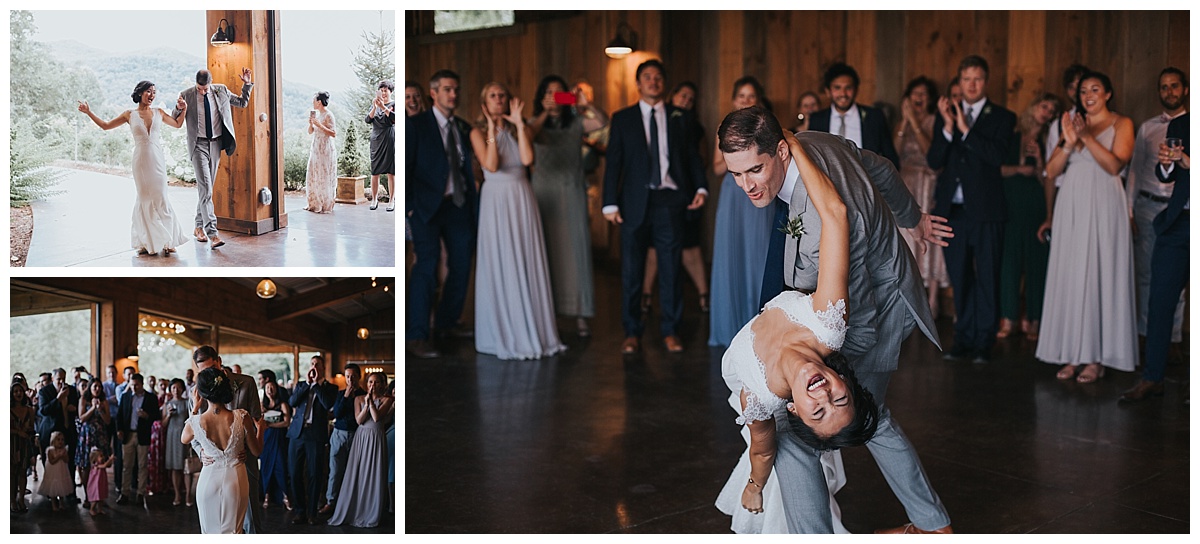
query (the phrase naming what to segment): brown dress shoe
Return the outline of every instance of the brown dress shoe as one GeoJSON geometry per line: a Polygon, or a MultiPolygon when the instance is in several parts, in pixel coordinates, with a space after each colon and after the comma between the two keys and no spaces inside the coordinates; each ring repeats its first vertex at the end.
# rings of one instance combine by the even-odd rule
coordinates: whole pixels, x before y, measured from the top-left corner
{"type": "Polygon", "coordinates": [[[634,337],[627,337],[623,342],[621,348],[622,354],[634,354],[638,352],[640,348],[640,343],[638,338],[634,337]]]}
{"type": "Polygon", "coordinates": [[[926,531],[918,528],[911,523],[906,523],[908,524],[893,528],[876,530],[874,534],[953,534],[953,531],[950,525],[931,531],[926,531]]]}
{"type": "Polygon", "coordinates": [[[406,342],[406,351],[414,357],[422,359],[428,359],[440,357],[441,355],[428,340],[411,340],[406,342]]]}
{"type": "Polygon", "coordinates": [[[1126,391],[1120,396],[1119,400],[1124,401],[1133,402],[1140,401],[1152,396],[1156,397],[1164,395],[1164,386],[1162,382],[1154,382],[1143,380],[1139,380],[1137,384],[1132,388],[1126,391]]]}
{"type": "Polygon", "coordinates": [[[671,353],[679,353],[683,351],[683,346],[678,336],[672,335],[664,337],[664,341],[667,351],[671,353]]]}

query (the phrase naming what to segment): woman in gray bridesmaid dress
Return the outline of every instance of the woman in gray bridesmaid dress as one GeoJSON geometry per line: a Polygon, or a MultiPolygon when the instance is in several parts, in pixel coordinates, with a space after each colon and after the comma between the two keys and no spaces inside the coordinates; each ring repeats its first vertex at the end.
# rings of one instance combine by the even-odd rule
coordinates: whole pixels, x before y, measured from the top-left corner
{"type": "Polygon", "coordinates": [[[355,416],[358,424],[347,459],[347,468],[333,513],[328,523],[332,525],[348,524],[357,527],[377,527],[388,509],[388,451],[385,433],[391,419],[392,397],[386,396],[387,376],[381,372],[373,372],[367,376],[367,394],[356,396],[354,404],[355,416]]]}

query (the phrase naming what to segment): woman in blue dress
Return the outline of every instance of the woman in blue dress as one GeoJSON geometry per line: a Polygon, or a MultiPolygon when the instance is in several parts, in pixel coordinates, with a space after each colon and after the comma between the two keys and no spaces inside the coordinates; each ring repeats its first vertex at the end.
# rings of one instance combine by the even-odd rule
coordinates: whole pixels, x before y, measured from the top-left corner
{"type": "Polygon", "coordinates": [[[263,437],[263,447],[261,457],[261,486],[264,496],[263,508],[267,508],[273,497],[275,503],[282,502],[287,509],[291,509],[287,494],[287,489],[285,477],[287,460],[286,455],[288,442],[286,435],[291,420],[292,410],[276,382],[272,379],[265,384],[262,405],[263,412],[279,411],[279,418],[267,423],[267,428],[263,437]]]}
{"type": "MultiPolygon", "coordinates": [[[[716,175],[725,175],[721,186],[716,214],[710,294],[710,346],[727,346],[739,330],[758,313],[760,294],[771,229],[775,214],[775,203],[763,208],[756,208],[736,184],[732,175],[728,173],[719,147],[714,150],[713,170],[716,175]]],[[[756,106],[771,110],[762,86],[754,77],[746,76],[737,80],[733,85],[732,111],[756,106]]]]}

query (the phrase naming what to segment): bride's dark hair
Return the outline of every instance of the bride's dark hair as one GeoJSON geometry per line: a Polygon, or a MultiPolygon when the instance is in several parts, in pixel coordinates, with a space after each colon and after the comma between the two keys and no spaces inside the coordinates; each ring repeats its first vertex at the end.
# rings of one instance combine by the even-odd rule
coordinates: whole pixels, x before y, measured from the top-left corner
{"type": "Polygon", "coordinates": [[[880,414],[872,394],[859,383],[849,363],[840,352],[833,352],[824,361],[825,365],[839,374],[848,386],[854,406],[854,418],[836,434],[826,437],[821,437],[802,420],[789,411],[788,418],[793,430],[801,441],[818,451],[832,451],[842,448],[858,446],[864,444],[874,436],[877,430],[880,414]]]}
{"type": "Polygon", "coordinates": [[[197,389],[201,397],[213,403],[222,404],[227,404],[233,400],[233,391],[231,379],[219,367],[215,366],[201,371],[196,378],[197,389]]]}
{"type": "Polygon", "coordinates": [[[142,94],[149,88],[155,86],[152,82],[146,80],[142,80],[136,85],[134,90],[131,96],[134,103],[140,103],[142,94]]]}

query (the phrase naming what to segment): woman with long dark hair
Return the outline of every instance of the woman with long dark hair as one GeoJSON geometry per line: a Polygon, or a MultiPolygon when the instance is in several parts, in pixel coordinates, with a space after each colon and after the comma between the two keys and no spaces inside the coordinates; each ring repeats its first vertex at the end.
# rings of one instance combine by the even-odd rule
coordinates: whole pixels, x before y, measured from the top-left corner
{"type": "Polygon", "coordinates": [[[307,206],[303,209],[317,213],[329,213],[333,211],[335,200],[337,174],[336,170],[337,152],[335,140],[336,136],[336,124],[333,114],[327,108],[330,96],[329,92],[321,91],[314,95],[308,121],[308,133],[313,135],[306,172],[306,186],[307,206]]]}
{"type": "MultiPolygon", "coordinates": [[[[902,119],[895,133],[895,146],[900,156],[900,175],[922,210],[932,210],[934,202],[934,190],[937,178],[936,172],[929,168],[926,157],[932,139],[938,93],[937,88],[933,81],[922,75],[907,84],[901,107],[902,119]]],[[[908,229],[902,229],[901,233],[917,260],[918,266],[928,294],[928,301],[935,319],[939,313],[938,297],[940,290],[950,285],[943,253],[941,247],[931,245],[922,253],[918,251],[917,244],[924,244],[908,229]]]]}

